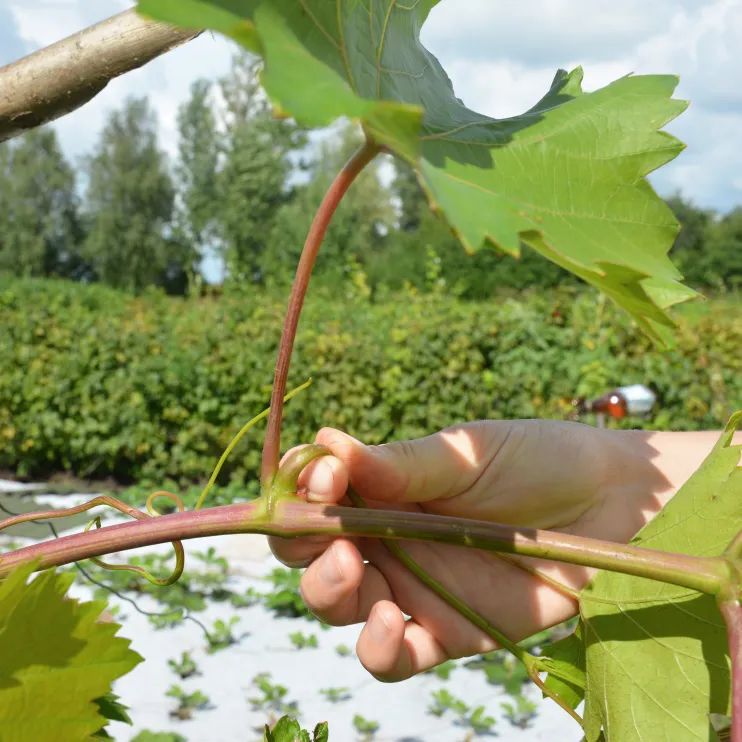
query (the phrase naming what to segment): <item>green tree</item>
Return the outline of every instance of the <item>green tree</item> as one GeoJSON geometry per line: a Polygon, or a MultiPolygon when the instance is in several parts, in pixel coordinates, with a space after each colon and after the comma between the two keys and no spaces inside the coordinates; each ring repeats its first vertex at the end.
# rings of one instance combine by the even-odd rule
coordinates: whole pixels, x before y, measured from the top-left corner
{"type": "Polygon", "coordinates": [[[712,222],[708,229],[707,247],[701,266],[706,285],[725,289],[738,290],[742,289],[742,207],[737,207],[723,217],[712,222]]]}
{"type": "Polygon", "coordinates": [[[262,257],[267,247],[277,211],[290,199],[291,191],[286,183],[293,168],[289,155],[303,144],[304,135],[292,122],[273,119],[267,100],[258,83],[259,65],[254,57],[243,53],[234,59],[231,73],[219,83],[226,105],[225,128],[225,161],[217,180],[220,204],[218,229],[229,277],[234,281],[262,281],[262,257]]]}
{"type": "Polygon", "coordinates": [[[82,234],[78,210],[79,205],[75,189],[75,173],[63,156],[54,129],[32,130],[16,141],[0,144],[0,271],[6,271],[15,275],[80,277],[86,271],[78,253],[82,234]]]}
{"type": "Polygon", "coordinates": [[[738,207],[725,216],[720,216],[712,210],[701,209],[678,194],[667,200],[680,223],[681,227],[673,248],[672,254],[689,285],[704,289],[733,289],[742,286],[742,208],[738,207]]]}
{"type": "Polygon", "coordinates": [[[703,287],[706,283],[705,271],[703,267],[707,245],[709,229],[714,220],[714,212],[697,207],[678,193],[666,200],[673,211],[680,225],[680,230],[673,246],[672,253],[673,258],[690,285],[703,287]]]}
{"type": "Polygon", "coordinates": [[[179,225],[182,232],[202,257],[205,244],[213,238],[215,220],[218,210],[217,175],[220,147],[220,138],[217,128],[211,97],[211,83],[205,80],[197,80],[192,84],[188,101],[181,106],[178,113],[179,154],[175,169],[179,195],[179,225]]]}
{"type": "Polygon", "coordinates": [[[162,286],[176,294],[185,290],[185,276],[194,256],[192,250],[173,234],[172,224],[174,191],[165,155],[158,147],[156,119],[145,98],[129,98],[121,109],[110,114],[94,153],[88,162],[88,184],[86,210],[90,229],[85,245],[85,252],[99,280],[113,286],[137,292],[149,285],[162,286]]]}
{"type": "MultiPolygon", "coordinates": [[[[380,162],[375,162],[366,168],[356,180],[340,205],[329,228],[317,261],[315,274],[320,281],[335,281],[343,275],[369,266],[383,247],[387,236],[394,228],[396,217],[389,190],[383,186],[380,177],[380,162]]],[[[306,236],[308,220],[316,209],[332,179],[361,141],[356,127],[347,126],[333,142],[326,141],[319,144],[314,160],[308,166],[309,181],[295,190],[294,198],[283,206],[277,215],[268,252],[264,261],[264,269],[272,282],[281,283],[291,279],[292,273],[291,266],[295,266],[306,236]]]]}
{"type": "Polygon", "coordinates": [[[392,191],[399,203],[399,229],[406,232],[415,230],[420,227],[423,216],[429,211],[426,200],[413,169],[403,161],[396,161],[395,166],[395,175],[392,185],[392,191]]]}

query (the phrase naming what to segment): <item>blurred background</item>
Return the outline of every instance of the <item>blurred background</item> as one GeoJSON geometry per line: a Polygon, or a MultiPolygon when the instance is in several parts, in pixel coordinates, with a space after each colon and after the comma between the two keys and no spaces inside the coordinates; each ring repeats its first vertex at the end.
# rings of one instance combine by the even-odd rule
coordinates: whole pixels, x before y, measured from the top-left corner
{"type": "MultiPolygon", "coordinates": [[[[330,131],[306,132],[290,121],[275,121],[257,82],[258,63],[225,40],[209,34],[114,82],[91,103],[59,122],[0,145],[0,470],[9,477],[36,478],[66,475],[121,484],[188,486],[202,481],[236,430],[267,403],[285,299],[309,221],[330,179],[358,142],[356,129],[342,121],[330,131]]],[[[443,2],[432,14],[422,39],[442,60],[467,105],[492,115],[513,115],[530,106],[547,89],[556,68],[585,64],[588,90],[628,72],[674,72],[683,75],[678,94],[693,104],[669,129],[689,143],[689,149],[652,179],[683,225],[672,254],[689,283],[709,298],[678,310],[677,345],[667,352],[652,346],[613,305],[526,247],[518,261],[487,249],[468,257],[442,222],[430,213],[411,170],[382,158],[360,178],[339,210],[319,258],[293,366],[291,383],[314,377],[314,387],[291,403],[285,426],[285,445],[310,440],[321,425],[339,426],[369,442],[421,435],[455,422],[483,417],[570,417],[574,396],[595,397],[616,386],[643,382],[660,400],[651,416],[611,424],[678,429],[718,428],[742,401],[740,288],[742,284],[742,155],[733,132],[742,129],[742,68],[734,61],[742,28],[742,2],[735,0],[588,3],[530,0],[519,3],[505,23],[489,1],[443,2]]],[[[5,63],[131,5],[121,1],[0,0],[0,63],[5,63]]],[[[259,445],[243,446],[224,471],[222,482],[252,492],[259,445]]]]}

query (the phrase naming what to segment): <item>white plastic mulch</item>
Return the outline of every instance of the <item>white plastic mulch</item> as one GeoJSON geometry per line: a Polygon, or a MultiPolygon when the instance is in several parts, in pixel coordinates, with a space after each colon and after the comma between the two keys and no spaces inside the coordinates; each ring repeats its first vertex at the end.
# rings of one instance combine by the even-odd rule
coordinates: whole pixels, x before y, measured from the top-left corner
{"type": "MultiPolygon", "coordinates": [[[[202,630],[190,621],[171,629],[157,630],[130,605],[111,597],[109,603],[121,605],[116,621],[123,623],[119,634],[131,639],[133,646],[146,660],[116,684],[114,690],[129,707],[134,726],[114,722],[107,728],[115,740],[128,741],[143,729],[178,732],[190,742],[251,742],[262,738],[262,725],[271,718],[270,710],[254,708],[249,699],[262,695],[251,682],[258,673],[270,673],[272,682],[289,688],[285,700],[298,703],[298,718],[310,731],[318,721],[329,721],[331,742],[371,739],[381,742],[454,742],[479,738],[518,741],[575,742],[583,737],[576,723],[554,704],[540,699],[534,689],[528,689],[529,697],[538,703],[538,713],[527,729],[516,728],[507,721],[499,705],[511,700],[500,688],[487,684],[484,673],[457,666],[446,681],[428,673],[399,684],[380,684],[365,671],[354,655],[342,657],[334,649],[341,644],[354,648],[359,626],[324,629],[316,622],[277,617],[259,605],[237,609],[227,602],[210,604],[205,611],[193,614],[210,628],[216,619],[240,618],[233,631],[237,644],[208,655],[202,630]],[[470,728],[460,725],[450,711],[439,719],[427,712],[432,692],[443,688],[472,707],[482,704],[497,721],[489,735],[476,736],[470,728]],[[201,691],[211,699],[208,709],[194,711],[192,720],[182,721],[170,715],[177,702],[164,694],[172,684],[179,684],[186,692],[201,691]],[[182,681],[168,666],[167,659],[179,659],[183,650],[191,653],[201,674],[182,681]],[[363,737],[352,726],[355,713],[380,724],[374,737],[363,737]],[[288,635],[297,631],[317,636],[319,648],[294,649],[288,635]],[[328,702],[319,689],[346,687],[351,697],[335,703],[328,702]]],[[[264,593],[271,585],[264,578],[278,563],[271,555],[264,537],[248,535],[206,538],[186,542],[186,551],[202,552],[212,546],[230,562],[229,588],[239,593],[251,586],[264,593]]],[[[89,497],[77,496],[43,496],[43,506],[69,506],[89,497]]],[[[136,601],[145,610],[160,611],[164,608],[145,596],[136,601]]],[[[90,596],[90,589],[76,585],[73,594],[84,599],[90,596]]],[[[8,538],[1,537],[0,549],[5,550],[8,538]]],[[[0,481],[0,493],[12,485],[0,481]]],[[[198,568],[198,561],[191,559],[190,568],[198,568]]]]}

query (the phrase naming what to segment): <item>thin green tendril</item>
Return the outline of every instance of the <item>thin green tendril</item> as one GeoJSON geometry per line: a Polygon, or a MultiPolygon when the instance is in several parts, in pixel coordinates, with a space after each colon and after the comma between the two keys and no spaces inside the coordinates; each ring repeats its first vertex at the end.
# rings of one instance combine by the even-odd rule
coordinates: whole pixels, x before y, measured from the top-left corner
{"type": "MultiPolygon", "coordinates": [[[[127,571],[132,572],[142,577],[155,586],[165,587],[175,583],[183,573],[185,562],[184,549],[180,541],[172,541],[172,545],[176,556],[176,562],[172,572],[167,578],[158,578],[144,568],[137,565],[127,564],[114,564],[91,556],[91,561],[98,566],[105,569],[115,571],[127,571]]],[[[175,503],[178,511],[183,512],[185,508],[182,499],[176,494],[164,490],[151,493],[146,502],[146,507],[150,517],[156,517],[160,515],[154,506],[154,500],[163,497],[175,503]]],[[[86,525],[85,532],[89,531],[93,526],[101,528],[101,521],[99,515],[86,525]]]]}
{"type": "MultiPolygon", "coordinates": [[[[209,492],[215,483],[218,476],[224,464],[231,453],[236,446],[248,431],[256,424],[268,416],[270,412],[270,406],[246,423],[234,437],[222,454],[215,467],[207,484],[199,496],[199,497],[193,510],[199,510],[202,506],[209,492]]],[[[288,401],[311,385],[313,379],[309,378],[306,382],[287,393],[284,398],[284,403],[288,401]]]]}
{"type": "MultiPolygon", "coordinates": [[[[184,504],[178,495],[164,491],[157,491],[149,496],[147,503],[148,514],[113,497],[106,495],[97,496],[86,502],[79,505],[64,509],[18,514],[0,521],[0,531],[13,526],[32,521],[51,520],[63,518],[82,513],[101,505],[110,507],[137,520],[143,520],[159,515],[153,505],[154,500],[161,496],[174,501],[179,511],[184,511],[184,504]]],[[[173,573],[167,578],[156,578],[142,568],[132,565],[115,565],[106,563],[96,558],[91,558],[93,562],[106,569],[131,571],[141,575],[154,585],[166,586],[174,583],[181,575],[183,571],[185,560],[183,547],[181,542],[176,540],[172,542],[176,557],[176,563],[173,573]]],[[[87,532],[94,524],[97,529],[101,527],[100,517],[97,517],[83,529],[87,532]]]]}

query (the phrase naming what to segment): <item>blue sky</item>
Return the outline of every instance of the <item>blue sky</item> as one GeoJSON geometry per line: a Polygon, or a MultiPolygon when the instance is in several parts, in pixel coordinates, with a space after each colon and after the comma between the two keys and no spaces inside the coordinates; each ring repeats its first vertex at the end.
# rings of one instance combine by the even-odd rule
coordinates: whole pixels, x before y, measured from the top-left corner
{"type": "MultiPolygon", "coordinates": [[[[627,73],[676,73],[681,77],[678,95],[691,101],[690,109],[668,128],[689,146],[677,160],[652,177],[655,187],[665,196],[679,189],[699,205],[725,210],[742,203],[742,39],[742,0],[544,0],[444,0],[434,10],[423,32],[423,42],[440,58],[450,75],[459,96],[472,108],[494,116],[512,115],[529,107],[546,91],[556,68],[584,65],[587,89],[598,87],[627,73]]],[[[199,77],[217,77],[227,71],[233,46],[222,38],[207,35],[114,82],[90,104],[56,123],[66,153],[73,158],[87,153],[94,144],[106,112],[128,94],[148,94],[160,120],[162,145],[174,153],[176,144],[175,119],[178,105],[184,100],[191,82],[199,77]]],[[[0,65],[131,6],[127,0],[0,0],[0,65]]]]}

